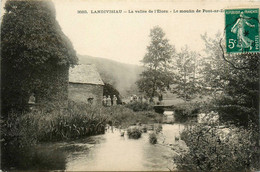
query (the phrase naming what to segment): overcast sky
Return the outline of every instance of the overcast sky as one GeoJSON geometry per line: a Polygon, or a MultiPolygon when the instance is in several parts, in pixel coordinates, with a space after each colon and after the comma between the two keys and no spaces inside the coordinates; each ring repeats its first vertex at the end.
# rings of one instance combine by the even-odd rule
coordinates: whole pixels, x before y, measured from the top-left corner
{"type": "Polygon", "coordinates": [[[132,10],[154,10],[158,9],[171,11],[180,9],[187,10],[205,9],[208,10],[219,10],[232,7],[246,6],[247,7],[255,7],[260,2],[236,1],[232,2],[220,1],[214,3],[203,0],[195,2],[188,1],[184,2],[178,1],[131,1],[127,0],[121,1],[111,1],[101,0],[97,1],[91,0],[53,0],[56,10],[57,19],[62,28],[63,32],[70,38],[78,54],[87,55],[106,58],[125,63],[138,64],[146,52],[146,48],[149,44],[149,34],[152,27],[157,25],[161,27],[164,31],[171,44],[175,46],[177,50],[186,45],[190,47],[191,50],[202,51],[204,44],[200,36],[206,32],[212,36],[219,31],[223,32],[224,26],[224,13],[188,13],[182,14],[178,13],[134,14],[125,13],[121,14],[91,14],[91,10],[121,10],[125,11],[132,10]],[[89,14],[79,14],[77,10],[87,10],[89,14]]]}

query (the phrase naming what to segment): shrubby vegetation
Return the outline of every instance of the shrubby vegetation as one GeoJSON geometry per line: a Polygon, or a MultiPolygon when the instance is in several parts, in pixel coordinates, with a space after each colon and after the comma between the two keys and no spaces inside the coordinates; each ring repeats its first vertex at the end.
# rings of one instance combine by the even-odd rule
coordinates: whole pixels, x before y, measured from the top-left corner
{"type": "Polygon", "coordinates": [[[202,104],[200,111],[206,113],[213,111],[219,115],[219,125],[226,126],[222,128],[217,125],[209,123],[205,124],[197,124],[183,131],[180,138],[185,141],[190,150],[185,153],[175,157],[175,161],[179,170],[206,171],[253,171],[259,169],[259,118],[258,114],[259,110],[259,61],[259,54],[241,54],[235,55],[231,58],[228,58],[221,46],[221,40],[220,35],[213,39],[204,35],[202,37],[205,43],[208,56],[202,66],[203,68],[202,73],[204,77],[204,83],[205,91],[212,96],[212,101],[202,104]]]}
{"type": "Polygon", "coordinates": [[[142,130],[138,127],[132,127],[127,129],[127,134],[129,138],[135,139],[139,139],[140,138],[142,134],[142,130]]]}
{"type": "Polygon", "coordinates": [[[248,126],[248,123],[251,119],[259,128],[259,118],[258,114],[259,108],[259,79],[260,61],[259,54],[252,54],[248,53],[235,55],[231,58],[225,53],[223,49],[224,45],[221,44],[221,38],[220,34],[216,34],[216,38],[209,38],[206,34],[201,37],[205,41],[208,57],[206,57],[203,67],[204,83],[211,89],[207,92],[213,96],[213,99],[211,109],[219,113],[221,122],[225,122],[228,121],[238,126],[248,126]]]}
{"type": "Polygon", "coordinates": [[[151,111],[153,110],[153,106],[146,102],[141,102],[136,101],[129,103],[124,106],[131,109],[135,112],[140,111],[151,111]]]}
{"type": "Polygon", "coordinates": [[[185,142],[189,148],[189,151],[185,153],[175,157],[175,162],[179,170],[190,171],[188,170],[201,171],[235,171],[254,170],[259,168],[259,156],[258,158],[259,150],[256,144],[255,133],[253,129],[246,129],[242,127],[238,128],[234,126],[228,126],[228,128],[221,128],[217,125],[199,125],[199,124],[190,128],[186,128],[181,134],[181,139],[185,141],[185,142]]]}
{"type": "Polygon", "coordinates": [[[134,125],[138,123],[146,124],[149,123],[155,123],[162,122],[162,115],[154,112],[155,111],[145,111],[135,112],[132,110],[123,106],[113,106],[111,107],[103,108],[102,111],[102,113],[106,114],[109,116],[108,120],[116,126],[121,126],[122,128],[126,128],[132,125],[134,125]]]}
{"type": "Polygon", "coordinates": [[[150,133],[149,136],[149,142],[152,144],[156,144],[157,142],[157,138],[156,133],[152,132],[154,133],[150,133]]]}
{"type": "Polygon", "coordinates": [[[197,117],[197,115],[200,111],[201,105],[201,103],[194,103],[188,102],[190,103],[181,104],[176,106],[175,109],[175,120],[176,122],[180,122],[182,123],[197,117]]]}

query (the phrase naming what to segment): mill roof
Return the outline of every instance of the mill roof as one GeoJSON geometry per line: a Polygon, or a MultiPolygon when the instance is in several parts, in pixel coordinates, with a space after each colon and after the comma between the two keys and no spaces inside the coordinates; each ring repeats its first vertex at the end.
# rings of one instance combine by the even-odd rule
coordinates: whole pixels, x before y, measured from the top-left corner
{"type": "Polygon", "coordinates": [[[75,65],[74,67],[70,67],[69,72],[69,82],[72,83],[90,84],[99,85],[104,85],[104,84],[101,78],[99,73],[98,73],[96,68],[94,65],[90,64],[81,64],[79,65],[75,65]]]}

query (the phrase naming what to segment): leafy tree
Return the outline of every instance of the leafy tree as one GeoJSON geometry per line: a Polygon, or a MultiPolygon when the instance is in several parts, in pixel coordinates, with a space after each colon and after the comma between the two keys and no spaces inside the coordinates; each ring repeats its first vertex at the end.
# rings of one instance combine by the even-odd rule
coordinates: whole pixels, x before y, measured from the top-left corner
{"type": "Polygon", "coordinates": [[[189,148],[189,151],[176,158],[175,161],[179,170],[220,171],[224,171],[229,170],[233,171],[242,170],[252,170],[259,169],[259,118],[258,114],[259,110],[259,54],[238,54],[234,55],[226,54],[220,34],[217,34],[215,38],[209,38],[206,34],[201,37],[205,41],[207,57],[204,59],[204,63],[202,69],[202,73],[204,76],[204,83],[208,93],[213,93],[212,106],[207,110],[214,110],[218,112],[222,124],[227,124],[225,129],[219,127],[219,124],[195,125],[189,129],[185,129],[181,136],[189,148]],[[229,122],[233,123],[239,127],[231,126],[229,122]],[[228,133],[224,130],[228,129],[228,133]]]}
{"type": "Polygon", "coordinates": [[[195,97],[196,92],[199,90],[197,90],[198,82],[199,84],[198,79],[196,75],[199,71],[196,71],[197,65],[197,56],[198,56],[195,52],[191,51],[190,52],[187,46],[183,48],[182,47],[181,53],[180,53],[176,56],[176,60],[174,61],[175,65],[175,73],[174,84],[172,90],[172,92],[177,94],[180,98],[182,98],[186,101],[188,101],[195,97]]]}
{"type": "Polygon", "coordinates": [[[214,38],[211,38],[207,36],[207,34],[202,35],[201,37],[202,39],[205,43],[206,49],[204,50],[206,54],[206,55],[202,64],[202,68],[201,73],[204,77],[204,82],[203,80],[205,90],[207,93],[211,93],[214,96],[216,92],[221,91],[223,90],[226,85],[227,81],[227,79],[229,76],[230,66],[222,59],[222,55],[221,48],[219,45],[221,33],[217,33],[214,38]]]}
{"type": "Polygon", "coordinates": [[[1,26],[1,74],[2,80],[1,84],[2,104],[3,113],[12,109],[24,109],[31,94],[35,93],[37,103],[43,103],[58,101],[67,99],[67,94],[68,72],[69,66],[77,62],[76,54],[70,41],[63,33],[57,21],[53,3],[49,1],[40,1],[36,0],[28,1],[14,1],[8,0],[5,5],[5,14],[4,14],[1,26]]]}
{"type": "Polygon", "coordinates": [[[152,28],[150,33],[151,41],[150,45],[147,47],[147,51],[148,51],[145,55],[142,61],[143,64],[145,68],[145,70],[141,73],[140,78],[137,82],[140,91],[145,93],[151,100],[154,96],[158,96],[167,88],[168,88],[171,83],[172,79],[172,74],[169,69],[171,60],[174,52],[174,47],[169,44],[169,40],[165,38],[165,34],[162,29],[158,26],[154,26],[156,27],[152,28]]]}
{"type": "Polygon", "coordinates": [[[207,48],[207,52],[209,56],[208,61],[205,66],[205,81],[207,81],[212,91],[216,93],[215,89],[220,93],[215,97],[214,102],[214,110],[218,111],[222,120],[225,121],[230,121],[236,124],[243,125],[247,126],[249,121],[253,121],[255,124],[255,126],[258,126],[259,98],[259,67],[260,59],[259,54],[252,54],[244,53],[246,54],[229,55],[224,52],[219,35],[215,39],[209,38],[205,34],[203,37],[207,48]]]}

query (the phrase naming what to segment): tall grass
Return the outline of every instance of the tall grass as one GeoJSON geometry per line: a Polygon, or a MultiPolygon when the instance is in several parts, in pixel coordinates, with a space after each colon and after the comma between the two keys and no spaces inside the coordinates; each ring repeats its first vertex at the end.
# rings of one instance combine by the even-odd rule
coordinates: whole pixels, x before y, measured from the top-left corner
{"type": "Polygon", "coordinates": [[[92,107],[86,104],[82,104],[71,102],[69,102],[68,108],[64,109],[57,109],[50,113],[45,114],[39,113],[35,115],[39,117],[39,123],[37,124],[39,133],[43,133],[41,134],[38,140],[48,141],[51,140],[60,140],[69,139],[74,138],[72,139],[93,135],[100,134],[104,133],[107,116],[99,111],[97,107],[92,107]]]}
{"type": "Polygon", "coordinates": [[[105,132],[105,127],[107,118],[106,114],[102,114],[98,108],[89,106],[85,104],[79,104],[70,101],[67,108],[57,108],[50,110],[42,109],[34,110],[28,113],[24,114],[10,113],[7,118],[3,122],[2,131],[4,140],[9,144],[13,144],[12,141],[17,142],[18,140],[20,146],[33,144],[38,142],[51,141],[58,141],[78,138],[92,135],[101,134],[105,132]]]}
{"type": "Polygon", "coordinates": [[[40,108],[31,111],[30,113],[20,114],[14,112],[9,114],[6,119],[2,120],[1,125],[2,133],[2,137],[7,144],[15,144],[19,143],[19,146],[35,144],[39,142],[60,141],[79,138],[104,133],[105,131],[105,126],[109,121],[113,125],[125,128],[137,123],[141,123],[145,124],[150,123],[156,123],[161,122],[163,116],[152,111],[135,112],[132,110],[123,106],[103,107],[93,107],[86,104],[81,104],[69,101],[67,108],[56,107],[40,109],[40,108]]]}

